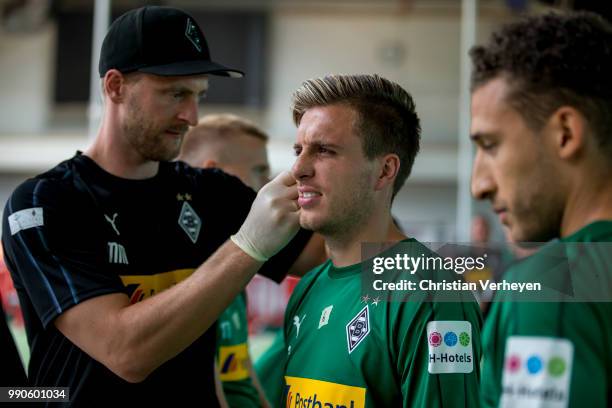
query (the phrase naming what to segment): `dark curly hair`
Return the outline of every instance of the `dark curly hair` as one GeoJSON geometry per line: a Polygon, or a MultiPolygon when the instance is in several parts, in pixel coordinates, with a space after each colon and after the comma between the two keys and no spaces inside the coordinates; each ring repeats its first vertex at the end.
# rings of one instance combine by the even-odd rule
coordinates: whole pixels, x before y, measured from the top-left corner
{"type": "Polygon", "coordinates": [[[597,14],[586,12],[574,12],[566,14],[552,13],[529,17],[518,22],[507,25],[493,35],[487,45],[473,47],[470,52],[473,64],[472,81],[472,91],[496,77],[506,77],[511,87],[508,102],[523,116],[530,127],[538,131],[554,111],[564,105],[572,106],[584,115],[600,146],[612,153],[612,26],[597,14]]]}

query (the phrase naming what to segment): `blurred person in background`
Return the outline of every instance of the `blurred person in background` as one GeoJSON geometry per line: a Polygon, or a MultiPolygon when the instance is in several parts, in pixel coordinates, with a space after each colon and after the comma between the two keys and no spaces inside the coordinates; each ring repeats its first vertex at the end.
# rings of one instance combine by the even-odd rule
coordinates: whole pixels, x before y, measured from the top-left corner
{"type": "Polygon", "coordinates": [[[7,301],[6,297],[17,296],[10,277],[9,272],[5,267],[2,248],[0,245],[0,362],[2,362],[0,368],[0,387],[11,386],[23,386],[27,385],[27,380],[22,362],[13,337],[8,325],[10,321],[14,326],[17,318],[17,326],[22,326],[23,323],[18,301],[7,301]],[[5,314],[4,305],[9,305],[12,310],[7,310],[5,314]]]}
{"type": "Polygon", "coordinates": [[[481,393],[485,407],[524,407],[612,407],[612,267],[610,247],[597,244],[612,241],[612,60],[612,26],[598,15],[583,12],[532,16],[505,26],[494,33],[487,45],[474,47],[470,52],[473,64],[472,79],[471,136],[477,147],[472,176],[472,193],[476,198],[489,200],[514,242],[550,242],[533,255],[516,264],[504,275],[507,280],[522,282],[536,281],[546,273],[548,284],[572,283],[571,290],[587,299],[593,293],[600,302],[564,301],[564,293],[555,291],[558,301],[536,302],[494,302],[483,332],[484,357],[481,393]],[[544,269],[546,254],[562,255],[566,261],[555,269],[544,269]]]}
{"type": "MultiPolygon", "coordinates": [[[[198,124],[186,133],[178,159],[187,163],[193,167],[217,168],[240,179],[243,183],[257,191],[269,181],[270,171],[267,154],[266,145],[269,138],[266,133],[249,120],[230,114],[218,114],[201,117],[198,124]]],[[[242,291],[217,320],[217,368],[222,387],[220,401],[230,407],[270,407],[254,369],[249,351],[248,338],[249,331],[248,324],[246,291],[242,291]]]]}
{"type": "Polygon", "coordinates": [[[500,280],[503,273],[504,263],[504,258],[507,254],[506,246],[504,243],[491,241],[491,226],[487,217],[481,214],[477,214],[472,218],[471,227],[471,240],[469,251],[463,256],[471,256],[476,257],[486,255],[485,267],[480,269],[476,268],[466,270],[463,275],[466,282],[473,282],[477,284],[477,289],[474,294],[480,306],[484,318],[486,318],[494,292],[490,289],[484,289],[480,282],[488,281],[497,282],[500,280]]]}
{"type": "Polygon", "coordinates": [[[13,337],[7,324],[5,313],[1,305],[2,296],[0,295],[0,376],[0,387],[4,387],[27,386],[27,380],[21,359],[14,341],[13,337]]]}
{"type": "Polygon", "coordinates": [[[362,243],[393,243],[389,252],[396,248],[412,258],[430,251],[415,239],[408,238],[398,229],[390,213],[392,201],[409,175],[420,144],[420,124],[412,97],[397,84],[376,75],[334,75],[306,81],[294,94],[293,119],[298,129],[294,147],[296,156],[292,171],[298,182],[301,226],[320,233],[325,239],[330,259],[304,276],[293,292],[285,317],[284,337],[287,360],[285,371],[285,400],[281,405],[291,407],[339,406],[350,407],[469,407],[478,406],[481,315],[471,293],[457,293],[454,302],[437,302],[429,294],[409,300],[387,301],[385,292],[370,296],[362,291],[362,266],[366,264],[362,256],[362,243]],[[436,354],[441,348],[442,335],[453,350],[461,354],[461,360],[436,354]]]}
{"type": "Polygon", "coordinates": [[[70,405],[87,406],[170,404],[199,402],[206,406],[217,406],[214,375],[216,321],[257,271],[276,280],[282,280],[312,234],[299,230],[296,180],[285,172],[256,193],[237,179],[215,170],[194,169],[182,162],[171,162],[178,154],[185,131],[197,124],[199,98],[207,92],[209,75],[240,76],[240,72],[212,61],[204,35],[192,16],[176,8],[149,6],[125,13],[112,23],[102,45],[99,68],[104,96],[104,112],[101,128],[89,149],[19,186],[7,202],[3,218],[2,239],[7,263],[20,298],[31,352],[28,374],[29,385],[69,387],[70,405]]]}
{"type": "Polygon", "coordinates": [[[16,291],[9,271],[4,260],[2,247],[0,245],[0,295],[2,295],[2,306],[11,324],[17,328],[22,329],[24,326],[23,316],[19,302],[17,291],[16,291]]]}

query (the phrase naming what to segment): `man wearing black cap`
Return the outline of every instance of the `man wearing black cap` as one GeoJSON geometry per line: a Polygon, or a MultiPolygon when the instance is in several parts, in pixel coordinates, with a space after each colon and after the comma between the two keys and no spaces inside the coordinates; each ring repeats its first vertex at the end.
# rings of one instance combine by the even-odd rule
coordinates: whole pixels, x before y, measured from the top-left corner
{"type": "Polygon", "coordinates": [[[238,76],[242,73],[213,62],[200,29],[191,16],[175,8],[146,7],[126,13],[113,23],[103,43],[99,65],[105,102],[105,114],[95,142],[85,151],[19,186],[6,204],[3,223],[3,242],[7,262],[22,304],[31,352],[29,385],[69,387],[71,404],[83,406],[196,400],[206,406],[217,405],[213,376],[215,330],[210,327],[257,270],[278,281],[302,249],[309,235],[298,231],[299,211],[295,181],[286,172],[262,188],[257,196],[237,179],[216,170],[196,170],[181,162],[167,162],[178,154],[184,133],[198,121],[198,98],[208,90],[208,74],[238,76]],[[290,244],[277,255],[272,257],[293,238],[290,244]]]}

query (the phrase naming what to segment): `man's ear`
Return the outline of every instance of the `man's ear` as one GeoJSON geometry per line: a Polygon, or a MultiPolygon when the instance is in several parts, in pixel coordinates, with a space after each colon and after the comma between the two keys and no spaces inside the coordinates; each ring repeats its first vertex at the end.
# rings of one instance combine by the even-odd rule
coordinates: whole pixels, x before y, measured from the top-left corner
{"type": "Polygon", "coordinates": [[[380,168],[375,186],[375,190],[381,190],[390,184],[392,186],[398,174],[400,167],[400,160],[397,154],[391,153],[383,156],[380,160],[380,168]]]}
{"type": "Polygon", "coordinates": [[[114,103],[119,103],[124,100],[125,96],[125,87],[126,83],[124,75],[120,71],[113,69],[107,71],[103,79],[103,86],[105,95],[114,103]]]}
{"type": "Polygon", "coordinates": [[[549,119],[547,127],[551,130],[553,147],[561,159],[570,160],[578,156],[585,148],[587,124],[586,119],[582,113],[574,108],[569,106],[562,106],[555,111],[549,119]]]}

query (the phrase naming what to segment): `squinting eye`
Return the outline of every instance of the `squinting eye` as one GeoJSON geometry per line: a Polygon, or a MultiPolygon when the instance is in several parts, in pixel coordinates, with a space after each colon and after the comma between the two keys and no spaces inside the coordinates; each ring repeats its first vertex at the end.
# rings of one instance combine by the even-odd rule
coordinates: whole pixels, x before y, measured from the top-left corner
{"type": "Polygon", "coordinates": [[[496,147],[496,144],[488,141],[489,142],[484,142],[480,144],[480,146],[483,150],[487,151],[491,150],[496,147]]]}

